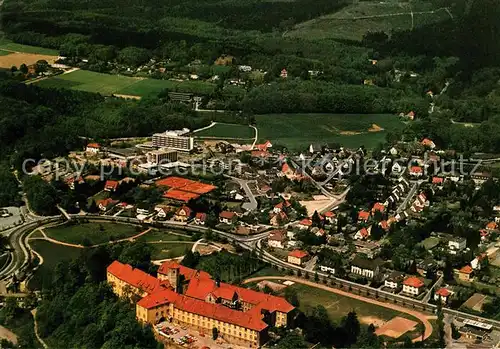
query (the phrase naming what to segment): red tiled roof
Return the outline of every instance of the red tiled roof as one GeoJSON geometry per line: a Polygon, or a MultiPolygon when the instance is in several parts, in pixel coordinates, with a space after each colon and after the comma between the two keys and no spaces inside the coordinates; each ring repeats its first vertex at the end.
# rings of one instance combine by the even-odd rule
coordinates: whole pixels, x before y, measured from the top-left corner
{"type": "Polygon", "coordinates": [[[123,264],[118,261],[115,261],[107,267],[107,272],[113,275],[119,279],[131,285],[136,287],[145,292],[151,294],[164,289],[164,287],[160,284],[160,280],[146,273],[127,264],[123,264]]]}
{"type": "Polygon", "coordinates": [[[365,221],[369,219],[370,215],[371,214],[367,211],[360,211],[358,214],[358,220],[365,220],[365,221]]]}
{"type": "Polygon", "coordinates": [[[274,206],[276,208],[282,209],[283,207],[287,208],[291,206],[291,204],[288,200],[284,200],[286,201],[283,201],[279,203],[274,206]]]}
{"type": "Polygon", "coordinates": [[[435,294],[440,296],[443,297],[447,297],[451,295],[451,292],[445,288],[440,288],[435,294]]]}
{"type": "Polygon", "coordinates": [[[184,205],[177,210],[176,215],[182,215],[180,214],[187,216],[187,217],[191,216],[192,211],[191,208],[188,207],[184,205]]]}
{"type": "Polygon", "coordinates": [[[302,219],[299,223],[300,225],[307,226],[311,226],[312,224],[312,220],[307,218],[302,219]]]}
{"type": "Polygon", "coordinates": [[[285,162],[282,166],[281,172],[282,171],[284,173],[291,171],[291,170],[290,166],[286,163],[285,162]]]}
{"type": "Polygon", "coordinates": [[[378,203],[375,203],[372,209],[373,212],[378,211],[383,212],[385,210],[385,206],[381,203],[377,202],[378,203]]]}
{"type": "MultiPolygon", "coordinates": [[[[240,301],[254,305],[258,305],[262,308],[271,311],[279,311],[285,313],[292,311],[294,307],[281,297],[274,296],[244,288],[221,282],[218,287],[214,280],[210,279],[204,279],[197,277],[191,280],[185,293],[186,296],[202,300],[205,300],[208,294],[212,294],[217,297],[228,299],[232,299],[235,294],[239,297],[240,301]]],[[[245,313],[238,312],[238,314],[243,314],[245,313]]]]}
{"type": "Polygon", "coordinates": [[[415,288],[419,288],[423,286],[424,286],[424,282],[418,278],[416,277],[408,277],[407,279],[403,281],[403,285],[410,286],[415,288]]]}
{"type": "Polygon", "coordinates": [[[336,216],[334,212],[330,211],[328,211],[324,213],[324,216],[330,218],[332,218],[336,216]]]}
{"type": "Polygon", "coordinates": [[[379,223],[382,229],[386,230],[389,229],[389,225],[387,221],[385,220],[384,220],[379,223]]]}
{"type": "Polygon", "coordinates": [[[195,218],[201,221],[205,221],[207,216],[206,213],[205,213],[200,212],[196,214],[195,218]]]}
{"type": "Polygon", "coordinates": [[[270,153],[264,150],[255,150],[251,152],[251,156],[254,157],[263,157],[263,158],[271,156],[270,155],[270,153]]]}
{"type": "Polygon", "coordinates": [[[422,173],[422,171],[423,171],[421,167],[417,166],[412,166],[410,169],[410,173],[422,173]]]}
{"type": "Polygon", "coordinates": [[[469,265],[467,265],[463,267],[459,270],[460,273],[467,274],[471,274],[473,271],[472,267],[469,265]]]}
{"type": "Polygon", "coordinates": [[[107,180],[105,184],[105,188],[109,188],[116,189],[118,187],[119,183],[118,181],[111,180],[107,180]]]}
{"type": "Polygon", "coordinates": [[[425,146],[429,146],[435,143],[431,140],[427,138],[424,138],[421,142],[421,144],[425,146]]]}
{"type": "Polygon", "coordinates": [[[200,195],[197,194],[184,191],[175,189],[171,189],[166,192],[163,195],[164,198],[185,202],[187,202],[192,199],[197,199],[200,195]]]}
{"type": "Polygon", "coordinates": [[[113,200],[112,198],[109,198],[105,199],[96,201],[96,205],[98,206],[103,205],[101,206],[107,207],[108,205],[118,203],[118,200],[113,200]]]}
{"type": "Polygon", "coordinates": [[[298,250],[293,250],[287,255],[289,256],[297,258],[303,258],[308,256],[308,253],[306,251],[298,250]]]}
{"type": "Polygon", "coordinates": [[[195,277],[198,277],[204,279],[209,279],[211,278],[210,274],[206,273],[207,272],[195,270],[184,266],[172,260],[162,263],[158,270],[158,274],[167,275],[170,269],[178,268],[180,273],[184,278],[184,280],[188,281],[195,277]]]}
{"type": "Polygon", "coordinates": [[[364,238],[368,237],[369,235],[369,233],[367,229],[365,228],[361,228],[363,229],[359,230],[360,235],[364,238]]]}
{"type": "Polygon", "coordinates": [[[272,230],[269,234],[268,240],[282,241],[286,239],[286,231],[284,230],[272,230]]]}
{"type": "Polygon", "coordinates": [[[490,230],[494,230],[497,229],[498,226],[497,223],[492,221],[493,222],[489,222],[486,226],[486,229],[490,230]]]}
{"type": "Polygon", "coordinates": [[[147,309],[150,309],[155,307],[169,303],[173,303],[180,295],[169,289],[165,289],[158,292],[156,292],[141,299],[137,304],[137,305],[147,309]]]}
{"type": "Polygon", "coordinates": [[[94,148],[99,149],[101,148],[100,144],[96,143],[89,143],[88,145],[87,143],[87,148],[94,148]]]}
{"type": "Polygon", "coordinates": [[[435,184],[442,184],[444,180],[444,178],[440,177],[433,177],[432,179],[432,183],[435,184]]]}
{"type": "Polygon", "coordinates": [[[222,211],[221,213],[220,211],[219,217],[221,218],[230,219],[234,219],[232,218],[236,215],[235,214],[234,212],[226,211],[222,211]]]}

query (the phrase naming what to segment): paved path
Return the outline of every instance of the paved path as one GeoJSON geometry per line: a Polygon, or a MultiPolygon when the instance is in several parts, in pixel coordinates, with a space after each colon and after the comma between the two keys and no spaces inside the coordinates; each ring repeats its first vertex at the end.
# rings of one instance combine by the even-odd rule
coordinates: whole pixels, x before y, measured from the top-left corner
{"type": "Polygon", "coordinates": [[[192,133],[196,133],[210,128],[216,125],[217,124],[216,122],[212,122],[210,125],[197,129],[192,131],[192,133]]]}
{"type": "Polygon", "coordinates": [[[258,140],[258,129],[254,126],[251,125],[249,126],[255,130],[255,136],[254,141],[252,145],[251,149],[255,149],[254,148],[258,140]]]}
{"type": "Polygon", "coordinates": [[[4,327],[5,326],[0,326],[0,338],[5,339],[17,345],[18,341],[17,335],[10,330],[4,327]]]}
{"type": "MultiPolygon", "coordinates": [[[[424,324],[425,328],[424,339],[430,337],[433,331],[433,328],[426,315],[422,313],[412,310],[403,307],[395,304],[386,303],[351,293],[324,285],[294,277],[265,276],[263,277],[256,277],[247,279],[243,281],[244,284],[252,282],[256,282],[268,280],[286,280],[306,285],[312,287],[318,288],[323,290],[359,300],[368,303],[391,309],[399,312],[408,314],[418,319],[424,324]]],[[[420,335],[412,340],[414,342],[418,342],[422,340],[420,335]]]]}

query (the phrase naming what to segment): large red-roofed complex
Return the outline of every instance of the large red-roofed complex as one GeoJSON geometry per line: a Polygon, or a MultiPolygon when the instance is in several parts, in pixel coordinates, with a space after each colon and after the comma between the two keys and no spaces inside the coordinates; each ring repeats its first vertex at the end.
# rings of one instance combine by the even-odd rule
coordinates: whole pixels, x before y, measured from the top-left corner
{"type": "Polygon", "coordinates": [[[201,332],[212,334],[213,328],[217,328],[219,336],[232,343],[249,347],[259,347],[268,341],[268,328],[274,326],[288,326],[296,309],[283,298],[274,296],[214,280],[208,273],[185,267],[173,261],[168,261],[162,264],[158,271],[158,279],[130,266],[115,261],[107,269],[108,282],[112,284],[114,292],[119,296],[126,297],[130,289],[143,291],[131,293],[144,297],[136,303],[136,317],[140,322],[155,324],[161,321],[168,321],[193,328],[201,332]],[[143,289],[139,288],[144,284],[143,289]]]}

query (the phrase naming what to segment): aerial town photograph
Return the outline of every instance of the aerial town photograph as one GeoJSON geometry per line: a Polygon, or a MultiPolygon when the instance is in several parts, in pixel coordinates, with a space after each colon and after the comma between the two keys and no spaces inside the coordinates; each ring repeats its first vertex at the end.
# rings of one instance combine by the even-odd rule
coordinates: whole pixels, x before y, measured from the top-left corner
{"type": "Polygon", "coordinates": [[[430,348],[475,349],[500,348],[500,0],[151,0],[108,1],[0,0],[0,348],[53,349],[235,349],[430,348]]]}

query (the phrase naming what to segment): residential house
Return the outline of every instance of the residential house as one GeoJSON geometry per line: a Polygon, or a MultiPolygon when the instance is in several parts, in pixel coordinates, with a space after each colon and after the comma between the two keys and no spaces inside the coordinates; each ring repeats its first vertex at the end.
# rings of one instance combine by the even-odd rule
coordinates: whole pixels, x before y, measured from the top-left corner
{"type": "Polygon", "coordinates": [[[376,202],[372,208],[372,215],[376,213],[377,211],[383,213],[385,212],[385,205],[379,202],[376,202]]]}
{"type": "Polygon", "coordinates": [[[263,151],[267,151],[269,150],[267,149],[272,147],[272,143],[268,140],[262,144],[256,144],[255,147],[258,150],[263,151]]]}
{"type": "Polygon", "coordinates": [[[481,270],[483,266],[487,263],[488,259],[488,257],[486,253],[482,253],[474,258],[471,262],[471,266],[473,270],[481,270]]]}
{"type": "Polygon", "coordinates": [[[284,67],[281,71],[280,76],[281,78],[286,79],[288,77],[288,73],[286,69],[284,67]]]}
{"type": "Polygon", "coordinates": [[[403,281],[403,292],[410,295],[417,296],[424,290],[425,286],[424,282],[419,278],[412,276],[409,277],[403,281]]]}
{"type": "Polygon", "coordinates": [[[297,227],[302,230],[304,230],[309,229],[312,225],[312,220],[308,218],[304,218],[298,223],[297,227]]]}
{"type": "Polygon", "coordinates": [[[380,273],[380,269],[382,262],[379,260],[370,260],[360,256],[357,254],[351,263],[351,273],[371,279],[375,278],[380,273]]]}
{"type": "Polygon", "coordinates": [[[432,258],[428,258],[424,260],[423,260],[418,263],[417,264],[417,273],[424,277],[427,277],[429,273],[433,273],[436,271],[437,267],[436,263],[432,258]]]}
{"type": "Polygon", "coordinates": [[[107,180],[105,184],[104,189],[106,191],[114,192],[118,188],[119,182],[117,181],[111,180],[107,180]]]}
{"type": "Polygon", "coordinates": [[[489,222],[486,226],[486,230],[491,232],[494,231],[498,230],[498,224],[496,222],[493,221],[489,222]]]}
{"type": "Polygon", "coordinates": [[[444,178],[440,177],[433,177],[432,180],[432,184],[438,186],[438,187],[442,187],[444,182],[444,178]]]}
{"type": "Polygon", "coordinates": [[[236,222],[237,220],[237,216],[235,212],[227,211],[221,211],[219,215],[219,222],[221,223],[228,224],[232,224],[236,222]]]}
{"type": "Polygon", "coordinates": [[[380,221],[378,225],[385,231],[389,231],[390,227],[390,225],[388,221],[387,220],[383,220],[381,221],[380,221]]]}
{"type": "Polygon", "coordinates": [[[416,177],[420,177],[423,176],[423,168],[419,166],[411,166],[409,172],[410,176],[416,177]]]}
{"type": "Polygon", "coordinates": [[[330,211],[326,211],[328,212],[325,212],[323,216],[324,216],[326,223],[331,224],[336,224],[337,222],[336,216],[334,212],[330,211]]]}
{"type": "Polygon", "coordinates": [[[301,250],[292,250],[288,255],[288,259],[287,259],[289,263],[301,266],[304,263],[308,260],[309,256],[308,252],[301,250]]]}
{"type": "Polygon", "coordinates": [[[96,203],[99,209],[100,210],[104,212],[108,211],[109,210],[115,206],[119,201],[118,200],[114,200],[110,198],[106,198],[108,199],[98,200],[96,203]]]}
{"type": "Polygon", "coordinates": [[[287,214],[283,211],[282,211],[278,213],[271,213],[270,224],[273,226],[279,226],[287,223],[289,219],[288,218],[287,214]]]}
{"type": "Polygon", "coordinates": [[[396,161],[397,162],[394,162],[391,168],[392,173],[396,174],[397,175],[401,174],[404,170],[405,168],[404,166],[400,164],[396,161]]]}
{"type": "Polygon", "coordinates": [[[370,217],[370,212],[366,211],[360,211],[358,214],[358,221],[363,221],[367,222],[370,217]]]}
{"type": "Polygon", "coordinates": [[[429,206],[429,202],[426,197],[426,196],[422,191],[417,197],[413,203],[410,210],[416,213],[420,213],[426,206],[429,206]]]}
{"type": "Polygon", "coordinates": [[[206,220],[207,218],[207,214],[202,212],[197,212],[195,216],[194,223],[198,225],[205,225],[206,220]]]}
{"type": "Polygon", "coordinates": [[[365,240],[370,236],[371,232],[372,226],[370,226],[367,228],[364,227],[357,231],[353,238],[355,239],[353,240],[365,240]]]}
{"type": "Polygon", "coordinates": [[[86,152],[96,154],[100,152],[101,148],[100,144],[96,143],[88,143],[86,147],[86,152]]]}
{"type": "Polygon", "coordinates": [[[176,212],[174,216],[174,219],[175,221],[186,222],[191,218],[192,212],[191,208],[190,208],[187,206],[181,206],[176,212]]]}
{"type": "Polygon", "coordinates": [[[170,206],[161,204],[154,206],[154,209],[157,213],[157,217],[160,218],[165,219],[168,215],[169,214],[171,209],[170,206]]]}
{"type": "Polygon", "coordinates": [[[473,275],[474,271],[472,267],[470,265],[466,265],[460,269],[458,273],[459,275],[459,279],[463,281],[472,281],[473,279],[473,275]]]}
{"type": "Polygon", "coordinates": [[[269,233],[268,240],[268,245],[269,247],[285,249],[287,240],[287,235],[286,230],[274,230],[269,233]]]}
{"type": "Polygon", "coordinates": [[[450,297],[453,293],[449,290],[445,288],[440,288],[440,289],[436,291],[434,295],[434,299],[435,301],[439,301],[441,298],[441,302],[444,304],[447,303],[450,297]]]}
{"type": "Polygon", "coordinates": [[[462,237],[454,237],[448,241],[448,249],[449,253],[455,255],[465,250],[466,248],[466,239],[462,237]]]}
{"type": "Polygon", "coordinates": [[[279,203],[274,206],[273,211],[274,213],[287,212],[292,205],[288,200],[285,200],[279,203]]]}
{"type": "Polygon", "coordinates": [[[400,272],[396,271],[392,271],[385,280],[384,283],[384,287],[388,288],[392,290],[396,290],[400,288],[401,288],[403,280],[404,280],[404,274],[400,272]]]}
{"type": "Polygon", "coordinates": [[[429,138],[425,138],[421,141],[421,145],[425,146],[423,147],[427,147],[431,149],[437,148],[436,147],[436,146],[434,142],[430,139],[429,138]]]}
{"type": "Polygon", "coordinates": [[[392,147],[389,151],[389,152],[392,156],[396,156],[398,154],[398,150],[394,147],[392,147]]]}
{"type": "Polygon", "coordinates": [[[336,271],[334,267],[332,267],[324,265],[320,265],[319,268],[322,272],[328,273],[334,275],[336,271]]]}
{"type": "MultiPolygon", "coordinates": [[[[357,253],[363,254],[367,256],[367,258],[372,259],[376,257],[380,254],[381,250],[381,246],[380,243],[373,241],[354,240],[353,244],[354,244],[357,253]]],[[[340,234],[341,237],[343,237],[343,234],[340,234]]]]}

